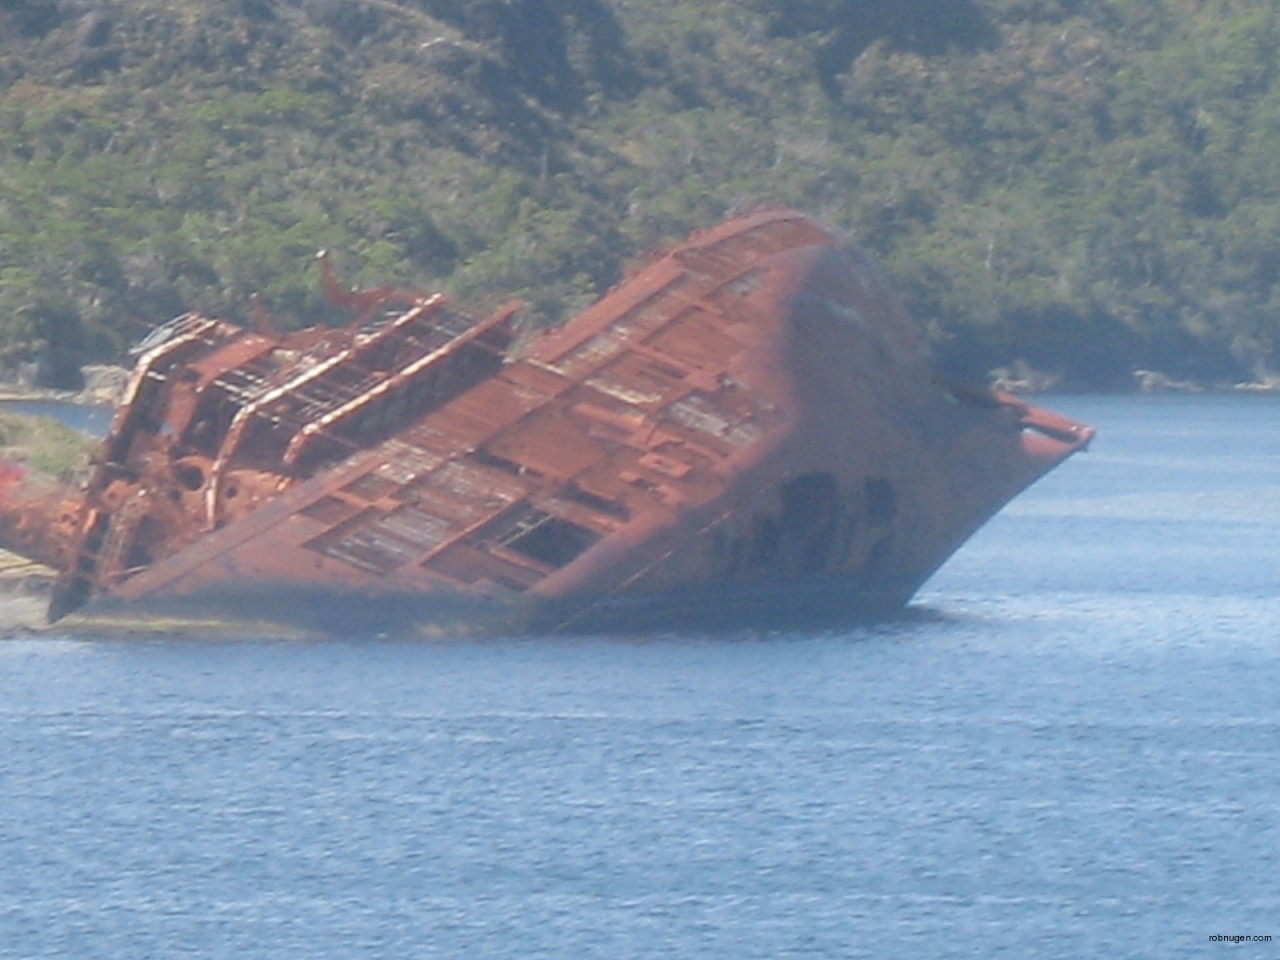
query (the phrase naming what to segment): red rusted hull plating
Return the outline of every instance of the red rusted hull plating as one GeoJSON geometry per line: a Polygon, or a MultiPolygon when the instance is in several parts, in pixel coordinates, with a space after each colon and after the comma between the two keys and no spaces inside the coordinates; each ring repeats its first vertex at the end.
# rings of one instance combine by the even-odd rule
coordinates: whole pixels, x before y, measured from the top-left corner
{"type": "Polygon", "coordinates": [[[917,334],[876,267],[859,251],[793,211],[772,210],[732,220],[653,263],[571,322],[511,354],[513,306],[476,323],[453,313],[443,301],[390,290],[344,296],[362,315],[350,328],[276,336],[191,314],[174,321],[143,342],[131,383],[87,486],[57,505],[9,496],[7,528],[27,531],[11,545],[56,561],[63,571],[50,612],[54,619],[88,601],[188,605],[337,625],[427,623],[593,628],[697,622],[705,626],[877,614],[901,605],[968,536],[1019,491],[1089,442],[1092,430],[1006,395],[950,389],[933,372],[917,334]],[[30,516],[56,515],[45,545],[33,547],[30,516]]]}

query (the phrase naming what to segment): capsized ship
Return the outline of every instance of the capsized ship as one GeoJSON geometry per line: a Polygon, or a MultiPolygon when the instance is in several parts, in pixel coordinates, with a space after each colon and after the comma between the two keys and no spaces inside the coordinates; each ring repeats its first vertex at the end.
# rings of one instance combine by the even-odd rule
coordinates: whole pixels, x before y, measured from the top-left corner
{"type": "Polygon", "coordinates": [[[1089,442],[1093,430],[1005,394],[948,385],[931,368],[923,342],[877,267],[862,251],[794,210],[771,209],[733,219],[657,259],[568,323],[515,348],[516,303],[476,320],[436,296],[398,290],[346,291],[324,270],[330,296],[357,315],[352,325],[281,334],[187,313],[154,331],[137,349],[132,378],[83,488],[54,484],[10,464],[0,472],[0,545],[60,570],[48,613],[53,621],[81,607],[200,610],[336,628],[431,626],[562,629],[779,624],[875,617],[902,606],[947,557],[1010,498],[1089,442]]]}

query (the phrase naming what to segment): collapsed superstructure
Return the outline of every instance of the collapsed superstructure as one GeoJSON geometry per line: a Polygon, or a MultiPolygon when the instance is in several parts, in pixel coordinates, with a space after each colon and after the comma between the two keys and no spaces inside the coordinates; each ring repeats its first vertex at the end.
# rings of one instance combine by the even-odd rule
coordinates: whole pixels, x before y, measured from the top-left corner
{"type": "Polygon", "coordinates": [[[796,212],[776,209],[736,218],[656,260],[576,318],[513,352],[515,304],[476,321],[435,297],[394,290],[347,293],[325,272],[330,295],[358,316],[346,329],[313,328],[282,335],[191,313],[158,328],[138,348],[130,384],[83,489],[52,486],[11,467],[0,478],[0,544],[60,570],[49,614],[55,620],[87,603],[196,608],[330,625],[451,624],[587,628],[692,623],[703,625],[874,615],[901,605],[970,534],[1015,494],[1089,441],[1093,431],[1008,395],[949,387],[931,369],[923,344],[880,272],[862,252],[796,212]]]}

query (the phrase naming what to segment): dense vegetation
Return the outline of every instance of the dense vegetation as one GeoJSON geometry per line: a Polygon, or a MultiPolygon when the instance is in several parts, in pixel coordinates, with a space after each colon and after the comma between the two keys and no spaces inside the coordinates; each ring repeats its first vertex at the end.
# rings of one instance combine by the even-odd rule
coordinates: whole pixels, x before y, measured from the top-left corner
{"type": "Polygon", "coordinates": [[[1205,382],[1271,378],[1280,357],[1280,108],[1278,7],[1257,0],[546,0],[0,0],[0,368],[37,361],[47,382],[72,383],[82,362],[116,358],[150,324],[192,307],[243,318],[255,290],[284,324],[325,318],[311,255],[327,246],[352,280],[443,288],[467,303],[514,292],[530,301],[533,322],[555,322],[608,288],[636,257],[753,202],[783,202],[811,212],[860,239],[881,258],[951,370],[973,377],[1019,360],[1080,387],[1128,387],[1138,367],[1205,382]]]}
{"type": "Polygon", "coordinates": [[[51,477],[71,482],[81,482],[88,474],[91,451],[97,442],[85,433],[68,426],[51,417],[37,416],[0,410],[0,460],[10,460],[28,464],[41,473],[51,477]]]}

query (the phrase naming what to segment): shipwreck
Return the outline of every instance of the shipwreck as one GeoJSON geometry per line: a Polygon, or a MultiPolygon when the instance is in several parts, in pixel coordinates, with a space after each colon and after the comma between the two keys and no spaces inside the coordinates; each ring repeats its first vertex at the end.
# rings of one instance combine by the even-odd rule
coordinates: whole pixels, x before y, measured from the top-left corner
{"type": "Polygon", "coordinates": [[[934,371],[921,338],[879,270],[860,249],[795,211],[775,208],[735,218],[658,258],[564,325],[517,346],[516,303],[476,319],[437,296],[392,289],[348,292],[324,271],[329,295],[356,316],[350,326],[279,333],[192,313],[161,325],[140,344],[125,396],[80,488],[53,483],[11,463],[0,469],[0,545],[58,570],[48,616],[54,621],[80,608],[178,610],[292,621],[334,629],[412,627],[587,629],[827,622],[877,616],[903,606],[932,572],[1009,499],[1089,442],[1093,430],[1007,394],[948,385],[934,371]]]}

